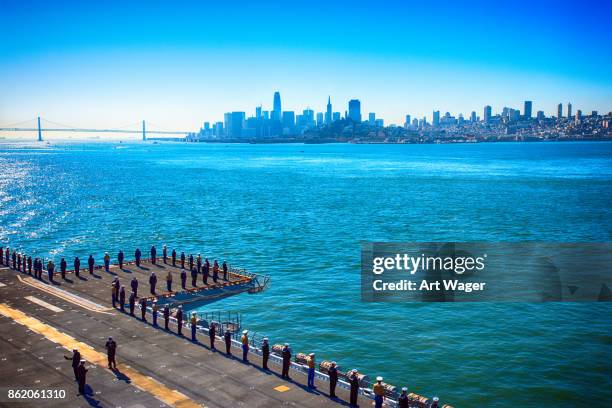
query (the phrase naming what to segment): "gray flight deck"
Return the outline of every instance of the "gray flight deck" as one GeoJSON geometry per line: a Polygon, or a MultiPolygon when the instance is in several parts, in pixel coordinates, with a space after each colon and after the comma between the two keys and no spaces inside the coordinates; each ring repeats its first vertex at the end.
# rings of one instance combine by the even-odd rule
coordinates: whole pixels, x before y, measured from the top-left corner
{"type": "MultiPolygon", "coordinates": [[[[79,396],[69,360],[63,359],[71,353],[62,346],[0,312],[0,406],[38,406],[162,407],[175,404],[165,403],[146,389],[134,385],[129,377],[121,373],[122,364],[147,378],[152,378],[163,387],[183,394],[193,403],[208,407],[335,407],[347,405],[348,396],[346,390],[337,389],[340,399],[332,400],[327,393],[328,382],[318,383],[316,391],[306,388],[306,375],[293,371],[291,382],[280,379],[280,366],[270,363],[270,371],[262,371],[260,358],[252,353],[248,365],[235,357],[228,357],[224,351],[210,351],[208,337],[200,334],[197,343],[190,342],[190,329],[184,328],[184,337],[176,335],[176,326],[171,322],[170,332],[152,326],[150,312],[147,323],[111,308],[111,282],[117,275],[129,294],[129,281],[135,276],[139,281],[139,294],[149,295],[148,276],[154,269],[158,278],[157,290],[166,288],[165,278],[168,268],[173,274],[173,290],[180,287],[180,268],[168,265],[145,263],[140,268],[128,263],[122,271],[115,265],[109,273],[99,268],[90,276],[83,258],[80,278],[69,272],[65,281],[56,273],[55,283],[49,283],[45,271],[42,281],[45,287],[58,288],[107,308],[101,312],[86,302],[82,305],[73,298],[60,296],[54,292],[41,289],[40,280],[37,287],[29,275],[0,265],[0,303],[90,346],[99,353],[105,353],[104,345],[109,335],[118,342],[117,361],[120,365],[120,370],[114,372],[99,364],[88,364],[86,395],[79,396]],[[8,389],[66,390],[66,399],[32,399],[19,402],[7,399],[8,389]],[[49,306],[59,308],[63,311],[50,310],[49,306]]],[[[372,402],[360,396],[361,406],[369,406],[372,402]]],[[[220,338],[217,342],[218,349],[225,350],[220,338]]],[[[240,349],[233,348],[234,355],[239,357],[240,349]]],[[[187,288],[191,286],[191,279],[188,275],[187,288]]],[[[203,285],[200,275],[198,285],[203,285]]]]}

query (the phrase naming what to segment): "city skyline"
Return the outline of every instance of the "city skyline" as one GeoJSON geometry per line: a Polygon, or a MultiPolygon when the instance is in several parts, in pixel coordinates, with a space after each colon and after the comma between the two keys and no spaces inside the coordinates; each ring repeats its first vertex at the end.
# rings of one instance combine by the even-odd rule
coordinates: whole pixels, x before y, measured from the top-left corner
{"type": "Polygon", "coordinates": [[[90,4],[61,3],[53,5],[42,2],[33,7],[10,1],[1,5],[7,17],[3,29],[5,40],[0,45],[0,84],[4,97],[0,102],[0,124],[16,122],[40,115],[54,120],[84,126],[116,126],[148,118],[168,128],[197,129],[202,122],[220,120],[227,111],[239,110],[251,115],[254,107],[261,104],[271,110],[269,94],[277,89],[283,96],[283,110],[299,112],[306,107],[325,114],[328,94],[343,115],[348,100],[359,99],[363,113],[374,112],[387,123],[402,124],[406,114],[430,120],[433,111],[482,114],[482,107],[522,106],[523,100],[534,100],[534,113],[541,109],[548,117],[555,114],[558,103],[570,101],[587,112],[612,110],[612,58],[608,51],[612,38],[608,23],[610,4],[593,2],[570,8],[570,3],[530,3],[528,10],[483,2],[437,4],[386,2],[362,9],[345,4],[312,3],[305,9],[279,2],[263,3],[233,2],[229,5],[186,3],[180,8],[162,4],[136,3],[125,5],[111,2],[102,9],[90,4]],[[354,21],[368,21],[367,30],[354,21]]]}

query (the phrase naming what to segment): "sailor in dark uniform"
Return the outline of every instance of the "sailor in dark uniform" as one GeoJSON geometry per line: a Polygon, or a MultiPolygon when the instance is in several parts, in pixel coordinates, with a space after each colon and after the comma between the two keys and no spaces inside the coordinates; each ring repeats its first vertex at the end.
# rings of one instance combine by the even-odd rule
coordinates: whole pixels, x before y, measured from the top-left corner
{"type": "Polygon", "coordinates": [[[166,245],[163,245],[162,251],[163,263],[166,264],[167,262],[167,249],[166,245]]]}
{"type": "Polygon", "coordinates": [[[192,286],[195,287],[197,286],[197,272],[195,268],[193,267],[192,266],[191,270],[192,286]]]}
{"type": "Polygon", "coordinates": [[[351,372],[348,379],[349,380],[350,388],[350,397],[349,406],[353,407],[357,407],[358,394],[359,388],[359,380],[357,374],[357,370],[355,369],[351,371],[351,372]]]}
{"type": "Polygon", "coordinates": [[[120,269],[123,269],[124,255],[123,251],[121,249],[118,254],[118,261],[120,269]]]}
{"type": "Polygon", "coordinates": [[[178,309],[176,313],[177,324],[178,334],[182,336],[183,316],[182,305],[179,305],[178,309]]]}
{"type": "Polygon", "coordinates": [[[73,355],[71,356],[65,356],[63,357],[67,360],[71,360],[73,371],[75,378],[75,380],[78,380],[77,369],[80,363],[81,357],[80,353],[77,349],[73,349],[73,355]]]}
{"type": "Polygon", "coordinates": [[[184,252],[181,252],[180,261],[181,259],[181,268],[184,269],[185,267],[185,256],[184,252]]]}
{"type": "Polygon", "coordinates": [[[141,317],[144,322],[146,322],[147,301],[147,300],[144,297],[140,299],[139,304],[140,302],[141,313],[141,317]]]}
{"type": "Polygon", "coordinates": [[[268,338],[263,338],[262,350],[263,369],[268,371],[268,362],[270,353],[270,349],[269,342],[268,338]]]}
{"type": "Polygon", "coordinates": [[[226,353],[229,355],[231,355],[231,342],[232,334],[230,330],[228,329],[227,328],[224,334],[224,339],[226,347],[226,353]]]}
{"type": "Polygon", "coordinates": [[[171,255],[172,259],[172,266],[175,267],[176,267],[176,262],[177,254],[175,249],[174,248],[171,255]]]}
{"type": "Polygon", "coordinates": [[[150,291],[152,295],[155,295],[157,279],[155,272],[152,272],[149,279],[150,287],[150,291]]]}
{"type": "Polygon", "coordinates": [[[152,246],[150,251],[151,257],[151,261],[154,266],[156,263],[156,250],[155,246],[152,246]]]}
{"type": "Polygon", "coordinates": [[[81,275],[79,275],[80,269],[80,260],[77,255],[77,257],[75,257],[73,266],[74,266],[75,275],[78,277],[81,275]]]}
{"type": "Polygon", "coordinates": [[[407,389],[406,387],[402,387],[402,391],[400,396],[398,398],[398,408],[409,408],[409,401],[407,393],[407,389]]]}
{"type": "Polygon", "coordinates": [[[115,358],[117,345],[115,341],[114,341],[112,337],[109,337],[107,343],[106,341],[105,347],[107,351],[108,367],[110,369],[117,369],[116,360],[115,358]]]}
{"type": "Polygon", "coordinates": [[[28,274],[32,275],[32,257],[30,256],[28,256],[27,263],[28,270],[28,274]]]}
{"type": "Polygon", "coordinates": [[[289,379],[290,379],[289,372],[290,365],[291,359],[291,349],[290,351],[289,343],[285,343],[283,348],[282,351],[282,378],[289,379]]]}
{"type": "Polygon", "coordinates": [[[119,297],[120,309],[123,313],[125,310],[124,308],[125,304],[126,296],[125,291],[125,287],[123,286],[121,286],[119,292],[119,297]]]}
{"type": "Polygon", "coordinates": [[[12,253],[12,268],[15,269],[16,269],[17,263],[17,255],[15,249],[12,253]]]}
{"type": "Polygon", "coordinates": [[[137,266],[140,267],[141,255],[142,255],[140,250],[138,247],[135,252],[135,261],[137,266]]]}
{"type": "Polygon", "coordinates": [[[226,281],[228,281],[228,267],[226,262],[224,261],[222,265],[223,275],[223,279],[226,281]]]}
{"type": "Polygon", "coordinates": [[[65,279],[66,277],[67,263],[64,258],[61,258],[60,264],[60,268],[61,274],[62,279],[65,279]]]}
{"type": "Polygon", "coordinates": [[[330,397],[332,398],[336,398],[336,396],[335,391],[338,380],[338,372],[336,362],[332,362],[330,368],[329,367],[328,373],[330,381],[330,397]]]}
{"type": "Polygon", "coordinates": [[[134,316],[134,312],[135,306],[136,296],[134,292],[132,291],[130,294],[129,299],[129,303],[130,315],[133,316],[134,316]]]}
{"type": "Polygon", "coordinates": [[[209,328],[209,332],[210,344],[211,350],[216,350],[215,346],[216,332],[216,324],[212,322],[209,328]]]}
{"type": "Polygon", "coordinates": [[[189,264],[189,268],[190,270],[193,269],[194,263],[194,259],[193,254],[190,254],[188,258],[189,264]]]}
{"type": "Polygon", "coordinates": [[[432,401],[432,405],[431,403],[430,408],[438,408],[439,400],[439,398],[437,397],[433,397],[432,401]]]}
{"type": "Polygon", "coordinates": [[[85,360],[83,359],[79,361],[81,362],[77,368],[77,377],[79,393],[81,395],[85,393],[86,378],[86,374],[88,370],[85,367],[85,360]]]}
{"type": "Polygon", "coordinates": [[[169,330],[168,323],[169,325],[170,310],[168,305],[166,304],[163,309],[164,324],[165,330],[169,330]]]}
{"type": "Polygon", "coordinates": [[[186,289],[186,284],[187,274],[185,270],[181,270],[180,279],[181,277],[181,285],[183,289],[186,289]]]}
{"type": "Polygon", "coordinates": [[[135,278],[137,277],[133,277],[130,284],[131,286],[132,292],[134,292],[135,296],[137,296],[138,288],[138,280],[135,278]]]}
{"type": "Polygon", "coordinates": [[[89,274],[93,274],[94,267],[95,263],[93,256],[92,257],[91,253],[88,259],[89,274]]]}

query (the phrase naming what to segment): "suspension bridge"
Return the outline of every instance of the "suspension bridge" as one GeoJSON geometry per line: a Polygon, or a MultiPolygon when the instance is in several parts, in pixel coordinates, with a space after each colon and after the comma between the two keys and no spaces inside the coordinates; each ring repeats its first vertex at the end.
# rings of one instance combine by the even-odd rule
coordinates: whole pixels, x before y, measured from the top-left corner
{"type": "Polygon", "coordinates": [[[153,125],[153,129],[148,129],[147,124],[144,120],[119,127],[98,129],[92,128],[84,128],[62,124],[39,117],[37,118],[6,125],[0,125],[0,131],[15,132],[36,132],[39,141],[43,141],[43,133],[50,132],[68,132],[91,133],[105,133],[128,134],[141,134],[143,142],[147,140],[147,135],[153,134],[156,135],[186,135],[193,132],[187,131],[179,131],[164,129],[160,126],[149,123],[149,125],[153,125]]]}

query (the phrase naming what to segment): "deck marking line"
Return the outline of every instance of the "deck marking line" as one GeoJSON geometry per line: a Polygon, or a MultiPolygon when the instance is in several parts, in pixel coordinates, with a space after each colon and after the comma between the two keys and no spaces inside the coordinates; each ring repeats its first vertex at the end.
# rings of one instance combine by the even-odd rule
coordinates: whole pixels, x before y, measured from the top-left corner
{"type": "Polygon", "coordinates": [[[37,298],[33,296],[27,296],[24,298],[32,302],[48,309],[55,312],[61,312],[64,310],[63,309],[37,298]]]}
{"type": "Polygon", "coordinates": [[[81,307],[90,311],[98,313],[113,314],[108,312],[109,311],[114,309],[108,308],[66,291],[40,282],[31,277],[22,278],[18,274],[17,277],[20,282],[28,285],[55,296],[81,307]]]}
{"type": "MultiPolygon", "coordinates": [[[[33,317],[27,315],[19,310],[14,309],[3,303],[0,303],[0,314],[12,319],[16,322],[35,332],[44,336],[48,339],[61,345],[68,350],[78,349],[83,357],[88,363],[97,365],[103,368],[107,365],[106,355],[93,349],[94,348],[85,343],[77,341],[72,337],[44,323],[33,317]]],[[[167,387],[157,380],[150,378],[136,370],[129,367],[123,363],[119,363],[118,368],[125,375],[130,378],[131,384],[151,394],[162,402],[168,405],[179,408],[201,408],[201,405],[197,403],[184,394],[167,387]]]]}

